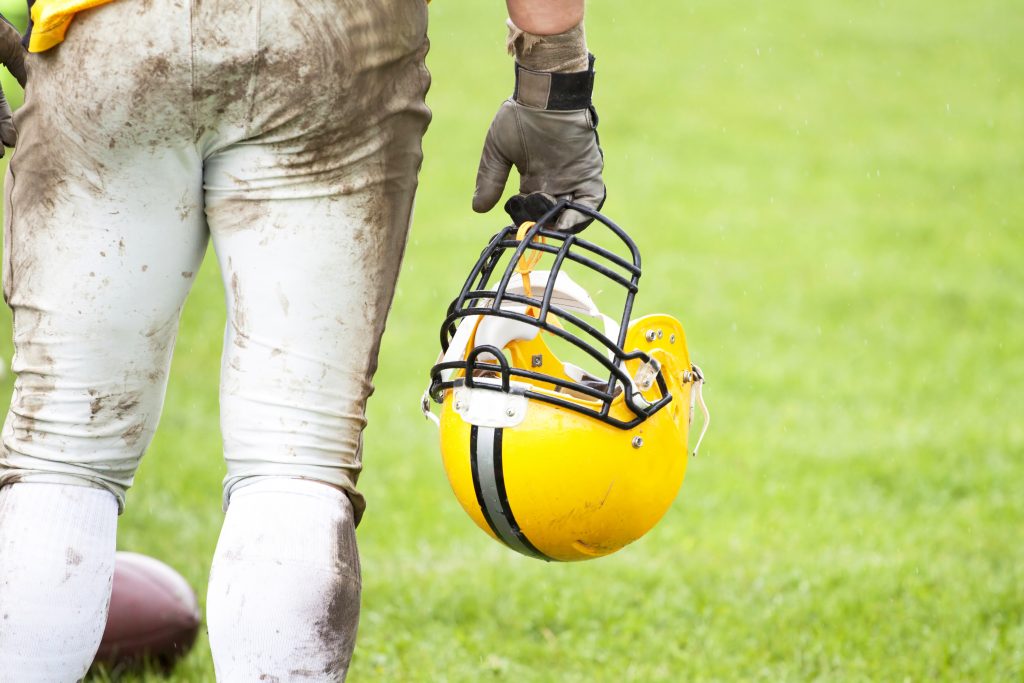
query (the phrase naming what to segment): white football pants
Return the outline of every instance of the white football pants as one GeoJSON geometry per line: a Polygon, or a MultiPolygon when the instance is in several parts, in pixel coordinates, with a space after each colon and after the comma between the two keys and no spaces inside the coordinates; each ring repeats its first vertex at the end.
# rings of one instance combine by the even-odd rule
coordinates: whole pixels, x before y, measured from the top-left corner
{"type": "Polygon", "coordinates": [[[80,14],[61,46],[30,58],[25,106],[15,116],[20,135],[6,181],[3,285],[14,319],[16,384],[0,452],[0,485],[16,481],[82,484],[110,490],[122,504],[159,419],[181,307],[211,238],[223,275],[228,314],[221,370],[221,419],[227,468],[225,505],[232,490],[267,476],[313,479],[341,488],[350,496],[357,521],[365,505],[357,490],[364,411],[409,226],[424,131],[428,123],[425,0],[159,0],[143,3],[120,0],[80,14]]]}

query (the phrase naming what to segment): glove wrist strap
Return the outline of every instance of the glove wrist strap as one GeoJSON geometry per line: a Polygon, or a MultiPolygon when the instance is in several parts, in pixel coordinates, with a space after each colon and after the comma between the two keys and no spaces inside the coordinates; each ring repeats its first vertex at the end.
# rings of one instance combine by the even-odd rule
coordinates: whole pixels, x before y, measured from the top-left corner
{"type": "Polygon", "coordinates": [[[588,57],[588,70],[569,73],[551,73],[530,70],[517,63],[515,69],[515,86],[513,98],[517,103],[534,108],[552,111],[565,111],[586,109],[591,106],[594,81],[594,68],[595,58],[591,53],[588,57]]]}

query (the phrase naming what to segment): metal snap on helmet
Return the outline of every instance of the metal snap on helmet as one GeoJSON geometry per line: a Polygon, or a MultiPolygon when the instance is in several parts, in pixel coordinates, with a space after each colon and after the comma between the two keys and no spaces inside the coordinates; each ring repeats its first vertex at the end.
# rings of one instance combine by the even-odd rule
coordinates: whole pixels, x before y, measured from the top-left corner
{"type": "Polygon", "coordinates": [[[671,316],[660,314],[630,319],[641,273],[639,249],[623,229],[590,208],[561,200],[534,223],[506,227],[490,239],[441,325],[441,355],[429,374],[431,382],[423,398],[423,412],[439,426],[443,465],[458,501],[476,525],[493,538],[524,555],[545,560],[574,561],[611,554],[645,534],[662,518],[680,489],[686,469],[688,433],[697,400],[709,422],[701,395],[704,376],[690,358],[682,325],[671,316]],[[618,318],[602,314],[586,289],[571,278],[568,271],[581,272],[623,295],[624,305],[618,318]],[[573,209],[593,219],[583,240],[583,228],[570,232],[553,229],[556,217],[565,209],[573,209]],[[556,357],[554,346],[571,354],[579,364],[556,357]],[[430,411],[431,399],[441,405],[439,418],[430,411]],[[547,270],[537,269],[542,260],[549,262],[547,270]]]}

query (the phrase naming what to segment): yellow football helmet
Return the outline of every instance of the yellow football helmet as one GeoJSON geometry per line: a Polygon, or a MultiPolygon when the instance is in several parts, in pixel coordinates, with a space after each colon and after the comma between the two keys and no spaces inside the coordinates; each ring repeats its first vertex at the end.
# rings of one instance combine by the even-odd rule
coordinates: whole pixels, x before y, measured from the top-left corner
{"type": "Polygon", "coordinates": [[[441,329],[442,354],[431,371],[431,383],[423,399],[423,412],[439,425],[442,458],[452,489],[465,511],[484,532],[518,552],[539,559],[564,561],[585,560],[613,553],[648,532],[665,513],[680,489],[687,465],[687,441],[695,400],[705,413],[704,430],[709,421],[701,396],[703,373],[690,361],[683,326],[668,314],[629,319],[641,272],[639,249],[622,229],[592,209],[562,200],[535,223],[507,227],[491,239],[450,309],[441,329]],[[618,321],[601,313],[588,292],[568,275],[565,265],[595,274],[625,290],[625,305],[618,321]],[[556,217],[568,207],[595,219],[588,231],[606,227],[621,254],[580,237],[582,227],[574,232],[552,229],[556,217]],[[554,355],[555,344],[599,369],[594,373],[554,355]],[[439,418],[430,411],[430,398],[442,405],[439,418]],[[549,270],[536,269],[542,258],[551,261],[549,270]]]}

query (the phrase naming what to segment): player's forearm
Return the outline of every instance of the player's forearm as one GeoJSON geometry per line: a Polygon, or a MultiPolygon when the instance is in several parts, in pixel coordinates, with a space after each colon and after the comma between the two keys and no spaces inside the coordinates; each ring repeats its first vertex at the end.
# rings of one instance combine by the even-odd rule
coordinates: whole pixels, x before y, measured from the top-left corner
{"type": "Polygon", "coordinates": [[[538,35],[550,35],[562,33],[582,22],[584,14],[584,0],[507,0],[507,5],[510,18],[514,24],[524,31],[538,35]]]}
{"type": "Polygon", "coordinates": [[[510,18],[508,42],[509,53],[514,54],[519,65],[532,71],[572,73],[588,70],[588,55],[583,24],[584,0],[506,0],[510,18]]]}

